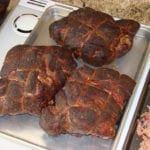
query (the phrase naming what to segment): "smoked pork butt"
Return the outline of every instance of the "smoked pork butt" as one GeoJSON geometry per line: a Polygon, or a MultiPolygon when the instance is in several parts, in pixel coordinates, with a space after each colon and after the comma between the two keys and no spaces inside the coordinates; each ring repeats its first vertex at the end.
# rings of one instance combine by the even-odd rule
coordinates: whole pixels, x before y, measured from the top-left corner
{"type": "Polygon", "coordinates": [[[100,68],[94,69],[86,67],[82,67],[75,70],[73,74],[69,77],[64,87],[56,94],[54,100],[56,105],[52,106],[49,106],[43,109],[42,110],[40,122],[41,127],[50,135],[55,135],[63,134],[67,133],[79,136],[83,135],[87,135],[100,136],[110,138],[114,137],[116,133],[117,122],[119,121],[121,114],[126,102],[128,101],[131,95],[135,85],[135,82],[131,78],[126,75],[121,75],[116,71],[111,69],[105,68],[100,68]]]}
{"type": "Polygon", "coordinates": [[[95,66],[101,66],[105,64],[109,64],[111,62],[117,57],[123,56],[124,55],[131,49],[133,42],[134,37],[140,26],[138,22],[131,20],[124,19],[115,21],[111,16],[105,13],[99,11],[95,11],[94,9],[87,7],[83,8],[79,8],[78,10],[71,12],[68,16],[61,19],[52,23],[49,28],[50,35],[57,43],[70,49],[74,52],[75,56],[79,57],[80,58],[87,63],[88,63],[95,66]]]}
{"type": "Polygon", "coordinates": [[[50,103],[53,103],[52,99],[56,93],[65,83],[65,82],[70,75],[72,71],[76,66],[76,63],[73,58],[71,52],[64,48],[56,46],[36,46],[22,45],[18,45],[10,50],[7,55],[3,66],[1,71],[0,88],[0,115],[4,115],[7,114],[11,115],[27,113],[35,115],[40,115],[41,109],[50,103]]]}

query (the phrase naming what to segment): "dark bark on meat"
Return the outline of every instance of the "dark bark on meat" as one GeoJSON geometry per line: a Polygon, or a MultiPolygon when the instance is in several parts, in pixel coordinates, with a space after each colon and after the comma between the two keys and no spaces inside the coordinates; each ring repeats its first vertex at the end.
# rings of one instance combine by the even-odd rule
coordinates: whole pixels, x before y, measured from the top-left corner
{"type": "Polygon", "coordinates": [[[74,52],[76,56],[81,58],[86,62],[95,66],[101,66],[105,64],[107,64],[111,62],[117,57],[123,56],[124,55],[131,49],[133,42],[133,40],[134,36],[139,28],[139,24],[135,21],[131,20],[122,20],[116,21],[109,15],[105,13],[96,11],[90,8],[86,7],[85,8],[81,8],[76,11],[70,13],[67,17],[63,18],[60,20],[56,21],[50,25],[50,36],[58,43],[74,51],[74,52]]]}
{"type": "Polygon", "coordinates": [[[64,84],[66,80],[76,66],[76,64],[72,57],[72,53],[68,50],[60,47],[54,46],[49,47],[47,46],[35,46],[21,45],[13,48],[9,51],[7,55],[3,66],[1,71],[0,88],[0,115],[10,114],[11,115],[26,113],[37,115],[41,114],[40,113],[42,108],[46,106],[47,104],[52,102],[52,99],[54,95],[64,84]]]}
{"type": "Polygon", "coordinates": [[[67,81],[65,85],[55,96],[55,106],[49,106],[43,109],[41,117],[40,124],[47,133],[51,135],[58,135],[62,133],[68,133],[76,135],[90,135],[106,137],[111,138],[115,136],[116,130],[116,125],[119,119],[125,103],[129,100],[135,85],[135,82],[129,77],[125,75],[121,75],[116,71],[111,69],[105,68],[92,69],[87,67],[83,67],[78,69],[77,69],[67,81]]]}

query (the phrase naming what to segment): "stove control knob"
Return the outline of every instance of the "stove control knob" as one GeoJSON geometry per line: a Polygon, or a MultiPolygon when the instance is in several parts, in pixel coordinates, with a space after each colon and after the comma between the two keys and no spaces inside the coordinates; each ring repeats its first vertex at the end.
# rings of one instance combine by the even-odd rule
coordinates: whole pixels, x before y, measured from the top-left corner
{"type": "Polygon", "coordinates": [[[23,14],[19,16],[13,21],[13,28],[16,33],[22,36],[28,36],[31,32],[37,23],[38,21],[38,16],[34,14],[23,14]]]}

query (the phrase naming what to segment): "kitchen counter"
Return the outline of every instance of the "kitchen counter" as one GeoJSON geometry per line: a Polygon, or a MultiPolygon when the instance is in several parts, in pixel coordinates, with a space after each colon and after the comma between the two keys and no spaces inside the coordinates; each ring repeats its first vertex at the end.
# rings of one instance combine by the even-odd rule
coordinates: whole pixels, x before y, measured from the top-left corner
{"type": "Polygon", "coordinates": [[[16,6],[19,1],[20,0],[10,0],[9,6],[8,7],[8,11],[10,11],[16,6]]]}
{"type": "MultiPolygon", "coordinates": [[[[94,9],[102,11],[107,13],[115,17],[124,18],[133,19],[143,24],[148,25],[150,26],[150,0],[141,0],[143,1],[135,0],[112,0],[114,1],[106,0],[56,0],[54,1],[60,2],[66,4],[74,5],[75,6],[82,7],[86,6],[94,8],[94,9]]],[[[16,4],[19,0],[11,0],[8,10],[11,10],[16,4]]]]}
{"type": "Polygon", "coordinates": [[[84,6],[86,6],[94,8],[94,9],[102,11],[107,13],[110,14],[115,17],[124,18],[133,19],[141,23],[145,24],[150,25],[150,1],[148,0],[141,0],[143,1],[135,0],[112,0],[114,1],[106,0],[71,0],[56,0],[56,1],[68,4],[70,4],[81,7],[84,6]]]}

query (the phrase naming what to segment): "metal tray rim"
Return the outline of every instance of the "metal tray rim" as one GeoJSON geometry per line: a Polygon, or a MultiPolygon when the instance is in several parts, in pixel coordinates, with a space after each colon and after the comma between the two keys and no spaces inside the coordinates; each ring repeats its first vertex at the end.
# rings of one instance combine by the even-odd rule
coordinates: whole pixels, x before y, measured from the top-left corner
{"type": "Polygon", "coordinates": [[[133,93],[129,101],[124,114],[118,131],[113,144],[112,149],[113,150],[118,150],[123,149],[126,139],[130,127],[132,122],[132,120],[134,116],[138,102],[142,93],[143,88],[148,74],[150,70],[150,43],[149,41],[147,52],[144,59],[140,70],[139,73],[138,78],[137,76],[138,83],[137,83],[133,93]]]}

